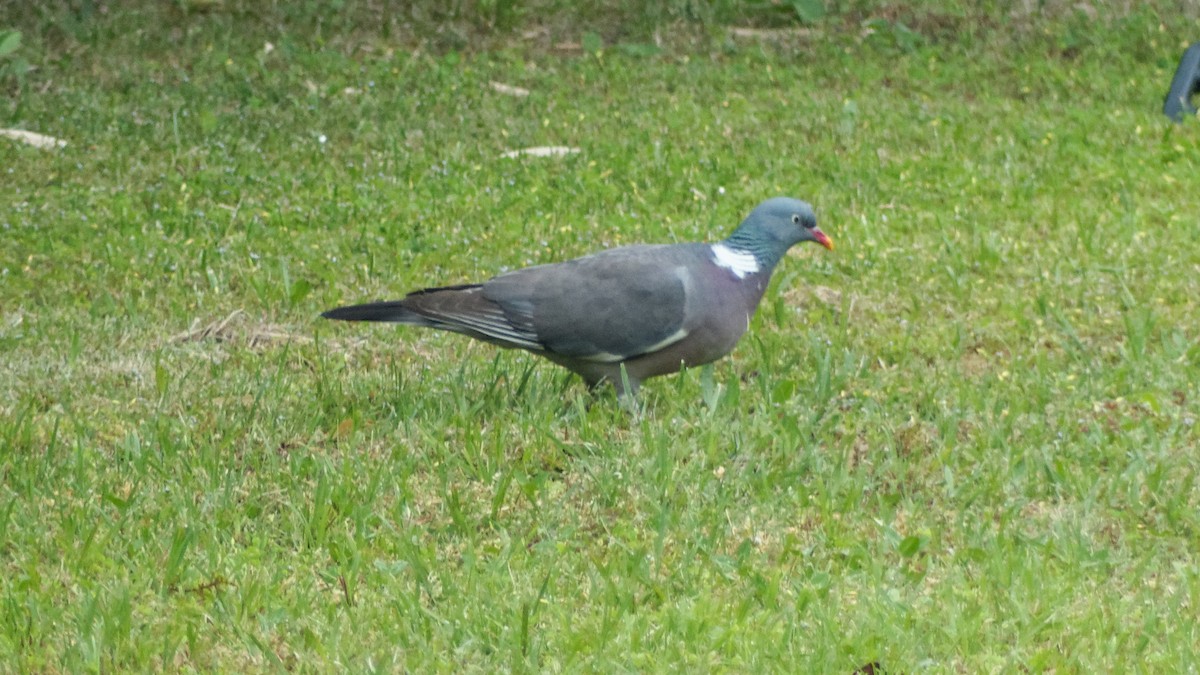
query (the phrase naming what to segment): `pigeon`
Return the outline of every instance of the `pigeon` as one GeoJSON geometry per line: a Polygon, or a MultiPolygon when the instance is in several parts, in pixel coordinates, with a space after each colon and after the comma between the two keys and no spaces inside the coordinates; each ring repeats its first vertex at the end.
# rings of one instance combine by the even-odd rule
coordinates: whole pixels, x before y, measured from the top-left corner
{"type": "Polygon", "coordinates": [[[581,376],[591,389],[610,382],[622,400],[636,395],[643,380],[715,361],[730,353],[747,328],[777,263],[794,244],[811,241],[833,250],[833,240],[818,228],[812,205],[797,199],[778,197],[760,203],[729,237],[720,242],[622,246],[564,262],[540,265],[504,273],[482,283],[425,288],[408,293],[403,299],[340,307],[321,314],[325,319],[400,323],[450,331],[507,348],[516,348],[535,353],[581,376]]]}

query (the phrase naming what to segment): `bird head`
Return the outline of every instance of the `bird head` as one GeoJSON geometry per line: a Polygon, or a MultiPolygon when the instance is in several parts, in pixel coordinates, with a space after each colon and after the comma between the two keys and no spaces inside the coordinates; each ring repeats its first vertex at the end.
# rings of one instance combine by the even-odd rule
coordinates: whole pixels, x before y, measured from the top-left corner
{"type": "Polygon", "coordinates": [[[798,243],[809,241],[817,243],[833,251],[833,240],[817,227],[816,216],[810,204],[800,200],[783,197],[766,200],[755,208],[738,229],[746,229],[760,237],[763,237],[786,249],[798,243]]]}
{"type": "Polygon", "coordinates": [[[792,198],[778,197],[767,200],[756,207],[724,243],[732,249],[753,254],[760,267],[769,271],[791,247],[799,243],[809,241],[817,243],[832,251],[833,247],[832,239],[817,227],[815,215],[811,206],[806,202],[792,198]]]}

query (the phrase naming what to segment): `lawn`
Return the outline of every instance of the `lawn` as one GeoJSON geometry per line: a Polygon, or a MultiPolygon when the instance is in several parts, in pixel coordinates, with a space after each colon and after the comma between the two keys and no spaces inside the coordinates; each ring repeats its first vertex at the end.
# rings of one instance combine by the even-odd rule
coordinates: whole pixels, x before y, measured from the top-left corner
{"type": "Polygon", "coordinates": [[[0,138],[0,666],[13,672],[186,670],[851,672],[873,662],[892,672],[1197,672],[1200,662],[1200,389],[1200,249],[1197,245],[1200,122],[1170,123],[1160,108],[1180,53],[1200,32],[1195,5],[995,3],[943,12],[935,2],[832,3],[825,17],[724,12],[736,2],[663,3],[673,11],[621,14],[621,3],[589,3],[600,18],[533,16],[526,3],[481,2],[478,22],[412,10],[397,20],[372,3],[333,9],[217,2],[0,4],[0,27],[21,30],[20,48],[0,61],[0,126],[55,135],[68,145],[44,150],[0,138]],[[725,236],[758,201],[781,194],[810,200],[838,248],[798,247],[781,264],[747,335],[727,360],[644,384],[637,415],[540,358],[417,328],[323,322],[320,311],[635,242],[713,241],[725,236]],[[502,152],[534,146],[578,147],[570,156],[504,158],[502,152]]]}

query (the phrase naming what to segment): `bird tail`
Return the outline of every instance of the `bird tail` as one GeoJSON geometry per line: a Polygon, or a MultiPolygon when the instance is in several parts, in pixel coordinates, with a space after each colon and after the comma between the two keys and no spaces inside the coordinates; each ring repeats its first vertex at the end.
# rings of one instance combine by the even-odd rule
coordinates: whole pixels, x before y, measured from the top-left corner
{"type": "Polygon", "coordinates": [[[382,301],[336,308],[322,313],[321,317],[335,320],[385,322],[453,329],[437,319],[438,312],[434,311],[431,316],[430,308],[422,301],[429,297],[449,291],[452,297],[461,297],[454,292],[475,290],[480,287],[476,283],[423,289],[408,294],[403,300],[382,301]]]}
{"type": "Polygon", "coordinates": [[[383,301],[336,308],[322,313],[322,318],[347,321],[367,321],[401,323],[419,325],[430,325],[428,319],[406,307],[406,300],[383,301]]]}

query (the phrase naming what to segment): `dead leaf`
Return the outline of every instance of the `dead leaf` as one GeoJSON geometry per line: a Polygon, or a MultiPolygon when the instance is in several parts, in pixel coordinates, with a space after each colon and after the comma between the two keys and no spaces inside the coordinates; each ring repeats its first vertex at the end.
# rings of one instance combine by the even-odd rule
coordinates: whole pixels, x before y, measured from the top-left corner
{"type": "Polygon", "coordinates": [[[540,157],[548,157],[563,156],[573,154],[580,152],[579,148],[563,146],[537,146],[515,150],[511,150],[501,154],[501,158],[517,158],[525,156],[540,157]]]}
{"type": "Polygon", "coordinates": [[[17,129],[0,129],[0,136],[4,136],[16,140],[20,141],[38,148],[46,149],[66,147],[67,141],[38,133],[17,129]]]}
{"type": "Polygon", "coordinates": [[[495,91],[502,94],[520,97],[526,97],[530,94],[529,90],[524,88],[510,85],[495,81],[490,81],[489,86],[495,91]]]}
{"type": "Polygon", "coordinates": [[[815,34],[813,30],[805,28],[763,29],[741,27],[731,27],[730,32],[734,37],[751,39],[774,40],[785,40],[800,37],[809,37],[815,34]]]}

